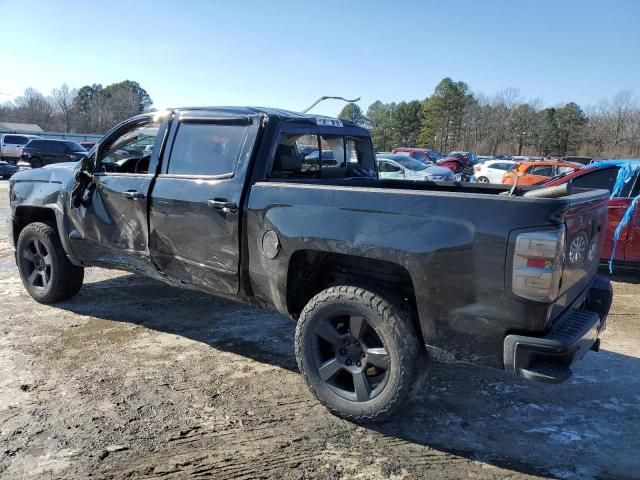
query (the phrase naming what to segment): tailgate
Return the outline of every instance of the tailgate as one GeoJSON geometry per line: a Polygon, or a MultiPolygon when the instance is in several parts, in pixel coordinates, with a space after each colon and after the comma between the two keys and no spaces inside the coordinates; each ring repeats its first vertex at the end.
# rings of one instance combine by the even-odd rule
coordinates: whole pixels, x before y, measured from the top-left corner
{"type": "Polygon", "coordinates": [[[600,254],[607,230],[607,212],[608,192],[603,190],[590,191],[586,190],[579,191],[570,197],[572,201],[565,213],[564,220],[566,229],[564,262],[558,299],[552,312],[551,319],[555,318],[573,302],[580,294],[584,293],[597,272],[600,254]]]}

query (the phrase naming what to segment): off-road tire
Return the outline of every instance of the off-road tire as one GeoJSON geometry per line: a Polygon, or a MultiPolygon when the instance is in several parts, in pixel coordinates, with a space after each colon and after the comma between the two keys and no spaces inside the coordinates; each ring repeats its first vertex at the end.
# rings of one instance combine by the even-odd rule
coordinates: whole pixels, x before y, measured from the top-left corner
{"type": "Polygon", "coordinates": [[[377,420],[391,415],[410,397],[424,369],[424,364],[427,360],[425,350],[412,322],[412,311],[403,299],[386,298],[365,288],[344,285],[329,288],[315,295],[303,309],[296,329],[295,346],[298,366],[310,390],[321,403],[336,415],[357,422],[377,420]],[[320,378],[318,362],[313,351],[317,326],[337,312],[345,309],[365,317],[367,322],[381,340],[390,360],[389,376],[382,390],[374,397],[365,401],[348,400],[337,394],[320,378]]]}
{"type": "Polygon", "coordinates": [[[68,259],[60,241],[57,231],[50,225],[44,223],[36,222],[28,225],[21,230],[17,243],[16,250],[16,260],[22,281],[25,288],[32,298],[38,302],[45,304],[58,302],[69,298],[77,294],[83,284],[84,268],[73,265],[68,259]],[[30,267],[36,265],[26,258],[30,251],[35,241],[39,242],[50,256],[48,273],[49,281],[46,285],[36,286],[28,279],[33,271],[30,267]]]}

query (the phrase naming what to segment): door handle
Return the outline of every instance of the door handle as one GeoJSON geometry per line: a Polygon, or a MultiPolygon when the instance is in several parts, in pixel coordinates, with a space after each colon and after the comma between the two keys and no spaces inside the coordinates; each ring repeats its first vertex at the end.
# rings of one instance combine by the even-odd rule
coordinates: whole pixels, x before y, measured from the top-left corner
{"type": "Polygon", "coordinates": [[[125,198],[132,199],[141,199],[145,197],[146,196],[142,193],[134,190],[129,190],[122,193],[122,194],[125,198]]]}
{"type": "Polygon", "coordinates": [[[224,213],[233,213],[237,212],[237,203],[228,201],[225,199],[212,199],[207,201],[207,205],[215,210],[221,211],[224,213]]]}

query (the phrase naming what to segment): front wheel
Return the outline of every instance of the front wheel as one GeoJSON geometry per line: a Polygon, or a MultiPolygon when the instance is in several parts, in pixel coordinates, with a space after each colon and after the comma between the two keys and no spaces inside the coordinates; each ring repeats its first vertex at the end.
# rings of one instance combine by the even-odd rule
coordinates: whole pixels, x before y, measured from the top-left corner
{"type": "Polygon", "coordinates": [[[338,286],[324,290],[311,299],[302,312],[296,331],[296,356],[299,368],[312,392],[322,404],[339,416],[356,421],[378,419],[393,412],[407,399],[421,370],[421,364],[426,361],[424,350],[411,322],[411,315],[401,300],[392,302],[369,290],[352,286],[338,286]]]}
{"type": "Polygon", "coordinates": [[[16,248],[16,259],[21,278],[26,290],[33,299],[41,303],[52,303],[64,300],[76,294],[80,289],[83,283],[84,269],[73,265],[68,259],[55,229],[46,224],[37,222],[27,225],[20,233],[16,248]]]}

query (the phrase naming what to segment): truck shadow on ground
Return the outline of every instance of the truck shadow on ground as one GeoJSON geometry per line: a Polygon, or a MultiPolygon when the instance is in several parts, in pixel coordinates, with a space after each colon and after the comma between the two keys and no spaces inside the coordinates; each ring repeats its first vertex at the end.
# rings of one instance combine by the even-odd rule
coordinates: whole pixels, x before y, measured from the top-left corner
{"type": "MultiPolygon", "coordinates": [[[[456,455],[525,473],[567,478],[638,478],[640,437],[640,361],[634,357],[608,351],[605,337],[603,350],[597,354],[590,353],[580,364],[571,380],[561,385],[533,384],[511,378],[499,371],[469,366],[435,364],[431,368],[423,389],[398,418],[366,427],[379,432],[456,455]]],[[[66,310],[107,320],[137,324],[150,329],[182,336],[215,348],[297,372],[294,354],[294,323],[281,315],[196,292],[178,289],[146,278],[128,275],[84,285],[79,297],[57,305],[66,310]]]]}

